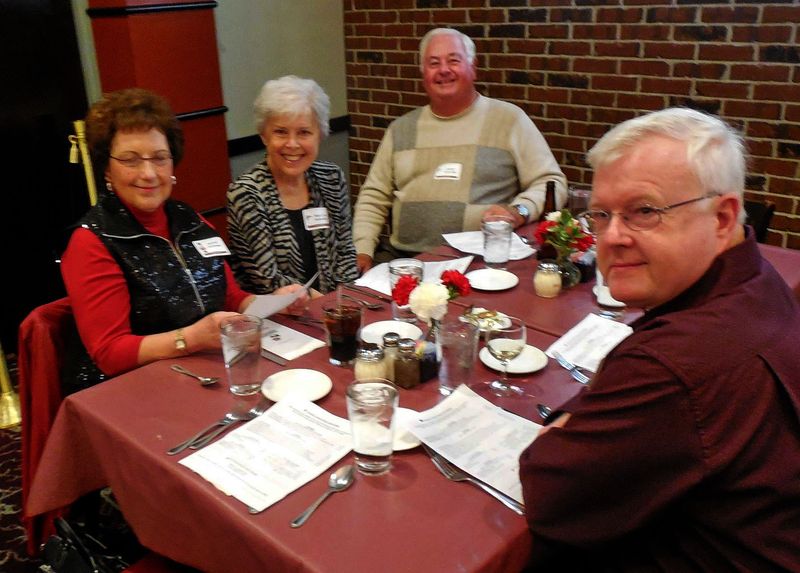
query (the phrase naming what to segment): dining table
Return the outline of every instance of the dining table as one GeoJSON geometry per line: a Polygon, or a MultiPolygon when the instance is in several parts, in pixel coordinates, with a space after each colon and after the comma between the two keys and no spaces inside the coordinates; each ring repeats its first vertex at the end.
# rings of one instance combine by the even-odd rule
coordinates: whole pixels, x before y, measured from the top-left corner
{"type": "MultiPolygon", "coordinates": [[[[67,506],[86,493],[110,486],[127,520],[144,546],[173,560],[207,572],[253,571],[334,572],[342,571],[427,572],[502,572],[523,570],[530,550],[530,538],[525,519],[471,484],[451,482],[439,472],[421,447],[395,452],[391,471],[378,477],[357,474],[355,483],[344,492],[332,496],[301,529],[289,524],[326,489],[329,472],[325,472],[258,514],[251,514],[243,503],[223,492],[178,462],[192,451],[169,456],[167,450],[222,416],[243,400],[228,391],[221,352],[207,352],[148,364],[65,398],[61,404],[33,482],[25,511],[30,516],[67,506]],[[201,375],[221,377],[220,383],[206,386],[170,368],[175,363],[201,375]]],[[[543,351],[588,314],[604,311],[592,293],[593,281],[582,283],[550,300],[535,296],[532,283],[535,258],[509,262],[507,269],[519,278],[518,284],[505,290],[475,291],[450,303],[449,312],[457,314],[474,305],[520,316],[528,326],[527,342],[543,351]]],[[[487,385],[499,374],[476,359],[469,387],[496,406],[540,424],[539,403],[555,409],[585,388],[551,358],[540,371],[509,375],[524,395],[496,397],[487,385]]],[[[265,377],[285,369],[302,368],[317,370],[332,378],[332,390],[316,403],[332,414],[347,418],[345,390],[354,377],[352,368],[330,365],[328,349],[324,346],[282,365],[262,359],[265,377]]],[[[444,399],[435,378],[412,389],[400,389],[399,406],[419,411],[429,409],[444,399]]],[[[324,341],[324,332],[318,322],[302,322],[278,314],[272,319],[324,341]]],[[[391,319],[390,305],[385,303],[378,309],[364,309],[363,324],[391,319]]],[[[460,254],[443,245],[421,256],[422,260],[444,260],[460,254]]],[[[308,317],[321,319],[323,305],[335,292],[310,302],[308,317]]],[[[641,311],[625,308],[617,319],[630,323],[641,311]]],[[[795,265],[791,287],[800,293],[800,273],[795,265]]],[[[784,265],[800,260],[800,252],[779,260],[784,265]]],[[[470,269],[483,268],[481,257],[475,257],[470,269]]],[[[333,467],[354,460],[352,451],[333,467]]]]}

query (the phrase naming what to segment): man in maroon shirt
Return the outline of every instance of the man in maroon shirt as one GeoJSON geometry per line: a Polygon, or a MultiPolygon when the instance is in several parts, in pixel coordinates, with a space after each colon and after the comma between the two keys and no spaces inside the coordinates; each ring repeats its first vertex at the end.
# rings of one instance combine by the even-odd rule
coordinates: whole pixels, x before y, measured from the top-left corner
{"type": "Polygon", "coordinates": [[[800,571],[800,351],[800,308],[783,280],[760,255],[751,230],[742,226],[745,162],[741,138],[720,119],[687,109],[667,109],[624,122],[605,135],[588,154],[595,173],[588,223],[597,237],[598,262],[614,298],[647,311],[633,326],[634,333],[610,352],[588,389],[571,401],[520,458],[520,472],[532,538],[531,570],[598,571],[800,571]]]}

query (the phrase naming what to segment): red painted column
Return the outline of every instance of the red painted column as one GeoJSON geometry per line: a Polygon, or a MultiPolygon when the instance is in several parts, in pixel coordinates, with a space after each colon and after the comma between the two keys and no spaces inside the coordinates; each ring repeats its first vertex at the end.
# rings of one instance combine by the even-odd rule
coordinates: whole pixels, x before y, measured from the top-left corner
{"type": "Polygon", "coordinates": [[[149,89],[167,98],[180,119],[186,140],[185,157],[175,173],[179,181],[173,195],[205,214],[225,236],[225,193],[231,177],[228,155],[220,72],[213,10],[218,3],[209,1],[143,0],[90,0],[87,12],[91,18],[102,91],[107,92],[130,87],[140,87],[149,89]]]}

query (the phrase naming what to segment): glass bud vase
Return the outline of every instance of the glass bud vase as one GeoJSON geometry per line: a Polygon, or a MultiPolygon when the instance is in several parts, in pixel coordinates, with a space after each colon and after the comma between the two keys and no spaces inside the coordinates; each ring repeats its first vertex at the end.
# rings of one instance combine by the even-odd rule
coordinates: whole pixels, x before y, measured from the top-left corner
{"type": "Polygon", "coordinates": [[[441,358],[441,351],[438,344],[439,332],[441,321],[437,319],[432,319],[428,331],[422,342],[422,351],[420,367],[420,377],[422,382],[429,380],[438,376],[439,366],[441,358]]]}
{"type": "Polygon", "coordinates": [[[559,267],[562,279],[562,289],[567,289],[572,287],[579,283],[581,278],[580,270],[572,261],[570,257],[571,253],[571,249],[557,249],[558,254],[556,261],[559,267]]]}

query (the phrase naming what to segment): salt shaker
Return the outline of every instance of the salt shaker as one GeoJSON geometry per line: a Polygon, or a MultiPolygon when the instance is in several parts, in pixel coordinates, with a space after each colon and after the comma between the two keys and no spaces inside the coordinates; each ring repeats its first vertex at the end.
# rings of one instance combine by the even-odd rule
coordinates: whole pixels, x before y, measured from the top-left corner
{"type": "Polygon", "coordinates": [[[552,262],[546,262],[542,261],[538,265],[536,272],[533,279],[535,292],[538,296],[546,298],[552,298],[558,295],[561,289],[562,283],[561,275],[558,265],[552,262]]]}
{"type": "Polygon", "coordinates": [[[383,335],[384,362],[386,367],[386,378],[393,382],[395,381],[395,370],[394,366],[397,359],[398,351],[398,341],[401,339],[398,333],[390,332],[383,335]]]}
{"type": "Polygon", "coordinates": [[[354,371],[355,379],[378,378],[386,378],[386,367],[384,361],[384,353],[380,346],[374,343],[364,343],[357,351],[355,360],[354,371]]]}

